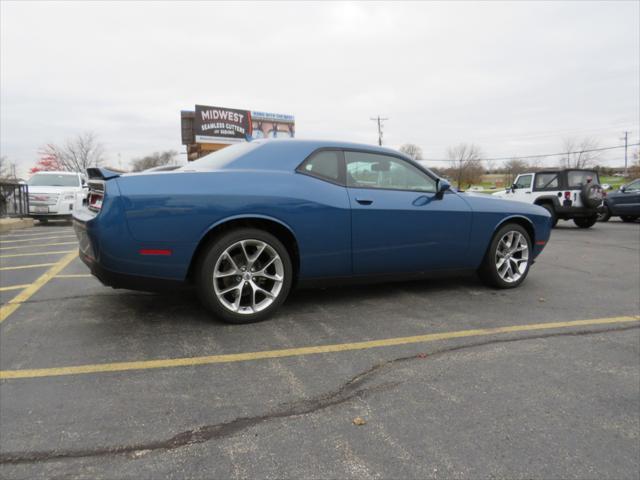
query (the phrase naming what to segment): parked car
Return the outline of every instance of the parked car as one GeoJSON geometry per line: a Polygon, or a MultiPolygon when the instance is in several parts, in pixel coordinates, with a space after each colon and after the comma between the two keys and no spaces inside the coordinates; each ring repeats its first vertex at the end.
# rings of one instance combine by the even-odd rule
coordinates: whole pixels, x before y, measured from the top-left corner
{"type": "Polygon", "coordinates": [[[492,194],[501,198],[538,205],[548,210],[552,217],[554,227],[559,219],[568,220],[572,219],[579,228],[589,228],[595,224],[598,218],[598,211],[602,204],[604,193],[600,184],[597,171],[578,169],[565,169],[563,170],[546,170],[518,175],[512,187],[492,194]]]}
{"type": "Polygon", "coordinates": [[[616,192],[611,193],[606,196],[598,220],[602,222],[608,221],[611,216],[619,216],[625,222],[632,222],[640,218],[640,179],[637,179],[625,185],[624,185],[616,192]]]}
{"type": "Polygon", "coordinates": [[[29,216],[44,223],[53,219],[70,219],[75,208],[80,207],[87,191],[84,177],[81,173],[61,171],[37,172],[28,180],[29,204],[29,216]]]}
{"type": "Polygon", "coordinates": [[[204,305],[219,318],[231,323],[245,323],[265,319],[281,305],[293,286],[342,281],[379,280],[477,271],[485,282],[500,289],[520,286],[550,237],[550,214],[541,207],[496,199],[489,196],[454,193],[448,183],[401,153],[385,148],[338,142],[291,140],[258,140],[225,148],[175,170],[119,175],[104,169],[89,169],[89,206],[74,212],[74,226],[80,243],[80,257],[106,286],[155,291],[163,286],[194,285],[204,305]]]}

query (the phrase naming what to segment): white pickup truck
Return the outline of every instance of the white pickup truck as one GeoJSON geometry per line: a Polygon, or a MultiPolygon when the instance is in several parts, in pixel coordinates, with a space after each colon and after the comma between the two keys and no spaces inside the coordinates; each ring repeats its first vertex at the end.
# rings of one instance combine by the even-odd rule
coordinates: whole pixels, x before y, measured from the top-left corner
{"type": "Polygon", "coordinates": [[[58,171],[37,172],[28,180],[29,204],[29,216],[44,223],[51,219],[71,219],[73,210],[81,205],[88,191],[83,174],[74,172],[58,171]]]}

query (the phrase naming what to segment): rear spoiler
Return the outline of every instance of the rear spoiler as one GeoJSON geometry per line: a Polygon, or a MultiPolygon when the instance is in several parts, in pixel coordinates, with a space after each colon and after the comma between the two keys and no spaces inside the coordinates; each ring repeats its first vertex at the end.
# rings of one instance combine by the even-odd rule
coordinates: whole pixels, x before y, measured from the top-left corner
{"type": "Polygon", "coordinates": [[[111,168],[99,167],[92,167],[87,169],[87,174],[89,179],[106,180],[118,177],[123,173],[126,172],[121,170],[111,168]]]}

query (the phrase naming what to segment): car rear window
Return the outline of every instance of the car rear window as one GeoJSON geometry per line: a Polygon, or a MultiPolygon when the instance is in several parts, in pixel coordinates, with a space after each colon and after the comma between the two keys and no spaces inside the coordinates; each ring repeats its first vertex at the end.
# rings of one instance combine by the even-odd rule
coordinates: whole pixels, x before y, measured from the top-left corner
{"type": "Polygon", "coordinates": [[[257,142],[242,142],[213,152],[197,160],[191,162],[177,170],[217,170],[223,168],[230,163],[262,145],[257,142]]]}
{"type": "Polygon", "coordinates": [[[592,183],[599,183],[598,174],[594,171],[568,171],[568,185],[570,188],[575,187],[582,187],[590,181],[592,183]]]}

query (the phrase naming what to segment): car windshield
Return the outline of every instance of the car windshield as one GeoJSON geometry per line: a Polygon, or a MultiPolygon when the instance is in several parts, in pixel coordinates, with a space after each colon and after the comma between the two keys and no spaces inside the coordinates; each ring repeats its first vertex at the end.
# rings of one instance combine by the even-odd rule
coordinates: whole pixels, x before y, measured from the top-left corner
{"type": "Polygon", "coordinates": [[[599,183],[598,174],[594,171],[568,171],[568,187],[582,187],[590,181],[592,183],[599,183]]]}
{"type": "Polygon", "coordinates": [[[215,170],[220,169],[237,159],[260,146],[260,143],[250,142],[244,142],[223,148],[192,162],[177,170],[215,170]]]}
{"type": "Polygon", "coordinates": [[[74,174],[36,174],[27,182],[29,186],[51,186],[72,187],[76,187],[80,186],[80,181],[78,176],[74,174]]]}

